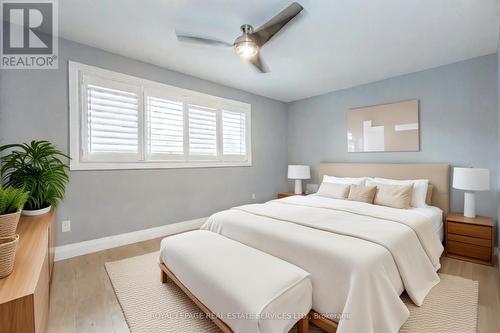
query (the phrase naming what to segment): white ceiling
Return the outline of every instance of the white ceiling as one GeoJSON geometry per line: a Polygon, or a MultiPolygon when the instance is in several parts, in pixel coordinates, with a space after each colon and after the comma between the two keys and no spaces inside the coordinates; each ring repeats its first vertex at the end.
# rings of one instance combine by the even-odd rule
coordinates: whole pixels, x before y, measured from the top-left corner
{"type": "Polygon", "coordinates": [[[203,34],[231,42],[239,35],[239,26],[245,22],[258,27],[293,1],[287,0],[253,0],[249,1],[211,0],[147,0],[59,0],[60,33],[62,37],[173,70],[286,102],[463,60],[496,52],[500,19],[500,0],[299,0],[305,9],[295,20],[288,25],[263,48],[262,55],[271,72],[266,74],[260,74],[239,59],[232,49],[178,43],[173,30],[203,34]]]}

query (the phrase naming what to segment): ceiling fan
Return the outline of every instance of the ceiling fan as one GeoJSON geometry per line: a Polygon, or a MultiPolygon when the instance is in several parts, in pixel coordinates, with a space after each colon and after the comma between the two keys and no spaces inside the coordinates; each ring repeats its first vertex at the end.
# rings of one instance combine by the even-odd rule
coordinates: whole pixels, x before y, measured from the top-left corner
{"type": "Polygon", "coordinates": [[[278,32],[290,21],[302,11],[303,7],[296,2],[294,2],[256,30],[249,24],[245,24],[240,27],[242,33],[232,44],[227,42],[193,35],[176,32],[177,40],[184,42],[190,42],[206,44],[216,46],[221,46],[234,47],[237,55],[254,66],[262,73],[268,72],[267,68],[264,64],[260,55],[260,49],[278,32]]]}

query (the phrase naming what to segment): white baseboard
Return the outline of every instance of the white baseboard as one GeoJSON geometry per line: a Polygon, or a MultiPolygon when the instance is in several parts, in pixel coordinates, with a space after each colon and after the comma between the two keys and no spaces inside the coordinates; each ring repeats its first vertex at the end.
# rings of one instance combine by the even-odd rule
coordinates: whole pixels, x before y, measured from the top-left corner
{"type": "Polygon", "coordinates": [[[206,217],[162,226],[125,233],[86,241],[59,246],[55,247],[55,261],[58,261],[108,249],[134,243],[166,236],[200,228],[207,218],[206,217]]]}

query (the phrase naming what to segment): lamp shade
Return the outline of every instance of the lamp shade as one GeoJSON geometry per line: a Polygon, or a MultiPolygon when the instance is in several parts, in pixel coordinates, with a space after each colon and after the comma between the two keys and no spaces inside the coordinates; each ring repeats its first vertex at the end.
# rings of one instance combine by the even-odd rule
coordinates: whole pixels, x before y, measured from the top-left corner
{"type": "Polygon", "coordinates": [[[490,189],[490,174],[489,169],[483,168],[459,168],[455,167],[453,174],[453,188],[458,189],[469,191],[486,191],[490,189]]]}
{"type": "Polygon", "coordinates": [[[309,179],[310,177],[310,167],[306,165],[289,165],[288,168],[288,179],[309,179]]]}

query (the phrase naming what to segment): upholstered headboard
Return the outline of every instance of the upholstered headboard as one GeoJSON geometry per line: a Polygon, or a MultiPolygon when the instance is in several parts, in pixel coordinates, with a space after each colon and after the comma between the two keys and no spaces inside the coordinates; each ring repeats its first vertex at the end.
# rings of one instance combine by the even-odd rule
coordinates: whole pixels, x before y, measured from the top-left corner
{"type": "Polygon", "coordinates": [[[434,186],[432,198],[432,205],[441,208],[446,216],[449,210],[449,164],[380,164],[358,163],[325,163],[321,162],[319,172],[319,181],[321,182],[324,175],[328,175],[340,177],[376,177],[396,179],[429,179],[430,184],[434,186]]]}

